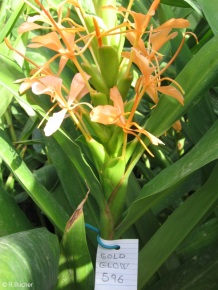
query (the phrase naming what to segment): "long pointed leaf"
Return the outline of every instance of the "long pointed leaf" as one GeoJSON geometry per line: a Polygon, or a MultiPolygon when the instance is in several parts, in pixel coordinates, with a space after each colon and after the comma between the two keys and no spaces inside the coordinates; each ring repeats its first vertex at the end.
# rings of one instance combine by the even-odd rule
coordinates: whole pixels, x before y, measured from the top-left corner
{"type": "Polygon", "coordinates": [[[214,35],[218,35],[218,16],[217,9],[214,8],[217,6],[217,1],[215,0],[206,1],[202,0],[197,0],[206,18],[206,19],[210,26],[214,34],[214,35]]]}
{"type": "Polygon", "coordinates": [[[162,198],[166,194],[165,190],[174,185],[193,172],[198,169],[210,162],[218,158],[218,122],[217,120],[210,129],[191,151],[178,161],[173,164],[164,170],[144,186],[137,198],[130,206],[123,221],[117,229],[116,231],[116,235],[119,236],[131,225],[150,208],[162,198]]]}
{"type": "Polygon", "coordinates": [[[73,281],[72,286],[79,290],[85,290],[83,289],[92,290],[93,288],[94,278],[93,271],[93,267],[89,252],[88,247],[86,240],[86,236],[84,220],[83,207],[88,195],[81,203],[76,210],[68,222],[63,236],[63,244],[64,252],[66,256],[68,264],[68,271],[70,272],[72,281],[73,281]]]}
{"type": "MultiPolygon", "coordinates": [[[[87,186],[85,185],[84,180],[79,175],[77,169],[72,162],[71,158],[68,153],[63,146],[60,146],[58,142],[52,137],[46,138],[46,142],[48,150],[48,153],[56,169],[63,187],[67,196],[70,206],[71,204],[72,211],[75,211],[78,205],[79,205],[86,195],[87,190],[87,186]],[[71,181],[73,176],[73,182],[71,181]]],[[[85,205],[88,211],[86,214],[88,219],[91,219],[87,222],[97,226],[99,221],[98,222],[97,214],[94,209],[92,204],[90,204],[90,200],[87,200],[85,205]]],[[[63,143],[65,143],[66,138],[63,134],[63,143]]],[[[87,176],[87,180],[90,178],[87,176]]]]}
{"type": "Polygon", "coordinates": [[[0,38],[0,44],[4,39],[10,32],[13,27],[14,24],[17,20],[25,5],[25,3],[20,2],[22,3],[17,2],[18,4],[16,8],[6,23],[1,31],[0,38]]]}
{"type": "Polygon", "coordinates": [[[183,205],[176,210],[160,228],[157,232],[149,241],[140,252],[139,259],[139,289],[142,289],[155,272],[161,265],[173,252],[176,248],[216,203],[218,199],[218,184],[217,179],[218,169],[218,165],[217,165],[206,184],[189,198],[183,205]]]}
{"type": "Polygon", "coordinates": [[[30,222],[17,204],[12,196],[6,192],[0,187],[0,214],[1,212],[0,219],[0,236],[3,236],[15,233],[20,231],[29,230],[33,227],[32,226],[30,222]]]}
{"type": "Polygon", "coordinates": [[[63,232],[67,221],[68,217],[65,211],[60,206],[52,197],[50,193],[41,185],[28,168],[24,162],[14,148],[11,142],[5,133],[1,128],[0,131],[0,156],[4,161],[13,173],[17,179],[30,196],[43,211],[58,228],[59,230],[63,232]]]}

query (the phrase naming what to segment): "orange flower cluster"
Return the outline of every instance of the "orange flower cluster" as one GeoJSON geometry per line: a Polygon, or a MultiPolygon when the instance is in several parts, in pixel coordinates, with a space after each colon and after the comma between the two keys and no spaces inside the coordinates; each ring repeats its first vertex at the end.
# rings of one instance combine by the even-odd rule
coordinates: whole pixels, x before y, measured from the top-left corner
{"type": "MultiPolygon", "coordinates": [[[[171,65],[181,49],[182,43],[173,57],[164,67],[160,68],[162,56],[159,51],[168,41],[176,37],[177,32],[171,30],[175,28],[182,29],[189,27],[189,22],[184,19],[172,19],[157,27],[153,27],[150,22],[161,0],[154,0],[147,14],[138,13],[131,10],[132,0],[127,8],[108,6],[101,9],[121,15],[123,22],[112,28],[107,28],[99,17],[92,17],[92,30],[87,23],[87,15],[77,0],[66,0],[60,3],[57,8],[57,18],[53,17],[51,11],[43,6],[39,0],[35,0],[37,7],[26,0],[23,1],[36,11],[36,15],[30,17],[19,27],[19,33],[36,30],[51,31],[46,34],[33,37],[28,47],[33,49],[42,47],[54,51],[55,55],[42,66],[23,56],[28,61],[35,66],[28,78],[21,80],[20,93],[24,92],[31,87],[33,92],[38,95],[47,94],[55,104],[49,112],[57,105],[61,108],[60,112],[55,112],[48,120],[44,130],[47,137],[57,131],[66,116],[70,115],[85,136],[89,136],[87,140],[91,137],[82,119],[84,113],[89,115],[90,122],[106,125],[113,125],[122,128],[125,146],[128,134],[134,135],[145,148],[150,153],[140,136],[142,134],[148,137],[154,145],[162,144],[161,140],[151,134],[134,121],[135,113],[142,98],[147,94],[156,106],[159,99],[159,93],[173,97],[183,104],[183,91],[179,84],[167,77],[161,77],[167,68],[171,65]],[[104,39],[114,36],[127,39],[132,46],[129,51],[117,52],[121,71],[123,61],[127,64],[126,70],[123,76],[127,78],[134,63],[141,72],[135,84],[135,97],[131,99],[132,107],[128,105],[118,88],[117,81],[111,86],[107,86],[107,79],[100,80],[107,88],[107,93],[97,90],[100,86],[94,78],[83,69],[82,62],[87,65],[91,65],[84,54],[88,49],[93,61],[91,64],[98,74],[101,74],[98,50],[104,46],[104,39]],[[72,79],[70,90],[64,86],[61,76],[68,61],[72,61],[79,72],[72,79]],[[103,102],[97,105],[91,102],[82,102],[82,98],[88,93],[93,94],[99,93],[103,94],[108,103],[103,102]],[[76,23],[70,16],[70,4],[77,13],[82,23],[76,23]],[[58,59],[58,71],[54,73],[51,68],[51,64],[58,59]],[[69,5],[66,15],[63,15],[65,5],[69,5]],[[175,85],[162,85],[164,80],[175,85]]],[[[115,79],[119,71],[115,73],[115,79]]]]}

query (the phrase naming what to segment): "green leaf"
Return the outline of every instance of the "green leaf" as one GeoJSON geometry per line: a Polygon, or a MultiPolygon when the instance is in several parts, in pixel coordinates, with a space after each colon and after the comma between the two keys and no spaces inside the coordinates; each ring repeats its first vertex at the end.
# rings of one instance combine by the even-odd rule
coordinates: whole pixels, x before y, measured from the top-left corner
{"type": "Polygon", "coordinates": [[[197,0],[206,18],[206,19],[210,26],[214,34],[214,35],[218,35],[218,16],[217,9],[215,9],[217,6],[217,1],[215,0],[206,1],[204,0],[197,0]]]}
{"type": "MultiPolygon", "coordinates": [[[[60,181],[58,174],[54,165],[52,164],[47,164],[37,170],[34,171],[34,174],[36,177],[45,188],[51,193],[53,197],[61,206],[70,217],[73,211],[74,211],[72,206],[73,202],[72,198],[69,200],[65,193],[60,181]]],[[[66,169],[69,170],[69,167],[66,166],[66,169]]],[[[67,182],[67,180],[64,181],[67,182]]]]}
{"type": "Polygon", "coordinates": [[[59,264],[58,279],[55,290],[72,290],[72,286],[74,282],[74,278],[73,271],[70,271],[68,266],[68,262],[62,244],[60,244],[60,255],[59,264]]]}
{"type": "Polygon", "coordinates": [[[56,283],[58,274],[59,244],[56,236],[43,228],[39,228],[33,230],[21,232],[0,238],[0,266],[1,270],[0,281],[1,288],[6,287],[3,289],[34,289],[32,290],[44,289],[53,290],[56,283]]]}
{"type": "MultiPolygon", "coordinates": [[[[85,183],[84,184],[84,179],[79,176],[77,169],[74,165],[69,157],[68,152],[65,151],[63,147],[59,145],[57,141],[52,136],[46,139],[46,143],[48,151],[49,156],[53,163],[57,171],[58,176],[62,185],[64,192],[62,192],[62,200],[65,193],[65,199],[68,203],[68,204],[71,209],[71,214],[75,211],[77,207],[85,197],[87,191],[87,187],[85,183]],[[73,182],[71,181],[73,177],[73,182]]],[[[99,227],[99,213],[93,201],[90,197],[86,202],[84,207],[84,211],[86,216],[87,222],[95,226],[99,227]]],[[[65,143],[64,140],[67,142],[63,134],[63,143],[65,143]]],[[[88,175],[87,178],[88,181],[88,175]]]]}
{"type": "Polygon", "coordinates": [[[163,4],[166,4],[172,6],[186,8],[190,8],[190,5],[184,0],[163,0],[159,1],[163,4]]]}
{"type": "Polygon", "coordinates": [[[18,90],[19,86],[16,84],[14,84],[14,81],[19,78],[23,78],[24,77],[22,72],[18,65],[10,59],[0,54],[1,67],[0,74],[0,85],[6,89],[14,95],[17,95],[18,97],[18,90]]]}
{"type": "Polygon", "coordinates": [[[31,229],[32,227],[31,223],[29,221],[15,201],[14,198],[0,187],[0,213],[1,211],[0,220],[0,236],[10,235],[11,234],[22,231],[31,229]]]}
{"type": "Polygon", "coordinates": [[[92,169],[88,164],[81,152],[81,150],[79,146],[69,138],[69,136],[61,130],[57,131],[53,135],[56,140],[63,149],[72,163],[75,167],[78,173],[87,183],[91,191],[91,193],[97,202],[99,206],[100,209],[103,209],[105,205],[105,200],[101,186],[92,169]]]}
{"type": "Polygon", "coordinates": [[[202,16],[202,12],[198,4],[196,3],[194,2],[196,1],[190,0],[183,0],[191,6],[189,7],[192,7],[198,14],[202,16]]]}
{"type": "Polygon", "coordinates": [[[86,197],[77,208],[76,210],[68,222],[64,233],[62,242],[65,255],[68,263],[68,267],[73,285],[74,285],[75,289],[82,290],[86,289],[91,290],[93,289],[94,282],[93,267],[89,252],[88,247],[86,240],[86,236],[84,220],[83,207],[85,202],[88,197],[88,194],[86,197]]]}
{"type": "Polygon", "coordinates": [[[217,245],[209,248],[201,252],[192,259],[188,261],[175,270],[164,276],[161,280],[145,289],[148,290],[172,290],[176,289],[183,290],[187,289],[194,290],[216,290],[218,281],[217,275],[218,267],[218,254],[217,245]]]}
{"type": "Polygon", "coordinates": [[[3,87],[0,87],[0,95],[5,97],[1,98],[0,116],[1,119],[2,116],[5,112],[13,97],[13,96],[10,91],[9,91],[3,87]]]}
{"type": "Polygon", "coordinates": [[[0,44],[3,41],[6,36],[10,33],[14,26],[23,9],[25,5],[25,3],[21,3],[23,2],[19,3],[18,4],[14,11],[11,15],[9,19],[8,19],[6,23],[1,30],[0,39],[0,44]]]}
{"type": "Polygon", "coordinates": [[[185,261],[186,261],[198,254],[203,250],[209,247],[214,244],[218,244],[218,222],[217,218],[213,218],[199,226],[184,240],[176,250],[177,255],[179,256],[180,260],[185,261]]]}
{"type": "Polygon", "coordinates": [[[205,185],[202,187],[189,198],[170,216],[140,252],[139,259],[139,289],[142,289],[148,281],[161,265],[173,252],[176,248],[201,220],[216,203],[218,199],[218,189],[218,182],[217,178],[218,170],[218,165],[217,165],[205,185]]]}
{"type": "Polygon", "coordinates": [[[42,186],[30,171],[24,162],[14,148],[11,142],[8,137],[2,129],[0,129],[0,156],[4,161],[10,169],[11,171],[19,182],[35,202],[54,224],[59,230],[63,232],[65,226],[68,219],[68,216],[64,210],[52,197],[50,193],[42,186]]]}
{"type": "Polygon", "coordinates": [[[53,191],[54,189],[57,185],[59,180],[58,179],[57,173],[55,168],[54,166],[50,164],[47,164],[42,167],[34,171],[34,175],[45,188],[50,191],[53,191]]]}
{"type": "Polygon", "coordinates": [[[135,201],[130,205],[122,222],[119,226],[116,231],[116,236],[119,236],[131,225],[149,209],[153,206],[169,193],[167,190],[178,182],[182,182],[183,178],[184,178],[203,166],[214,160],[218,158],[218,145],[217,141],[218,135],[218,120],[214,124],[204,136],[197,144],[193,149],[188,152],[185,156],[170,166],[165,169],[149,182],[143,188],[135,201]]]}

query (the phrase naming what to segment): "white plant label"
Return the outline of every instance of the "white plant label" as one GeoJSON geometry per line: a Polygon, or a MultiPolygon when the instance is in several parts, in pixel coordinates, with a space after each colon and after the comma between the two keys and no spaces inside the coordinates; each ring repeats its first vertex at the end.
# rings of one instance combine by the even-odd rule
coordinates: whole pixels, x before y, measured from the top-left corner
{"type": "Polygon", "coordinates": [[[95,290],[137,290],[138,266],[138,239],[106,240],[101,239],[104,244],[109,245],[118,245],[121,247],[118,249],[107,249],[102,247],[98,245],[96,261],[95,286],[95,290]]]}

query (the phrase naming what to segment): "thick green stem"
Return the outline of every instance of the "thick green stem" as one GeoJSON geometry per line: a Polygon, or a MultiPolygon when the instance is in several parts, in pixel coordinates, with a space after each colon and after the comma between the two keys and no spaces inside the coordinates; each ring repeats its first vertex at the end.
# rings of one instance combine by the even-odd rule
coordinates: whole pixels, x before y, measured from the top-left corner
{"type": "Polygon", "coordinates": [[[100,214],[100,230],[101,236],[103,239],[107,239],[109,240],[113,239],[114,221],[112,216],[110,210],[109,206],[106,204],[105,208],[100,214]]]}
{"type": "Polygon", "coordinates": [[[119,223],[123,213],[125,206],[126,199],[126,195],[128,183],[128,178],[124,177],[120,182],[120,184],[115,188],[110,197],[109,202],[110,211],[114,221],[114,226],[116,227],[118,223],[119,223]]]}

